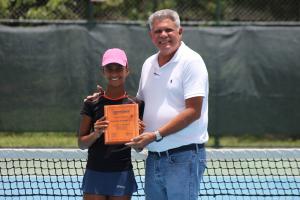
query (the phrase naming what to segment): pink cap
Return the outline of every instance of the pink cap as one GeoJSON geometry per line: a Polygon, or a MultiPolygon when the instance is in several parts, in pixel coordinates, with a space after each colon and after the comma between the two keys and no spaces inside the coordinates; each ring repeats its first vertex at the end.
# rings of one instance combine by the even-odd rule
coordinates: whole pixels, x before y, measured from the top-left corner
{"type": "Polygon", "coordinates": [[[112,63],[116,63],[121,65],[125,67],[127,67],[128,61],[127,62],[127,57],[124,51],[120,49],[116,48],[111,48],[113,49],[108,49],[104,54],[102,60],[102,66],[104,66],[112,63]]]}

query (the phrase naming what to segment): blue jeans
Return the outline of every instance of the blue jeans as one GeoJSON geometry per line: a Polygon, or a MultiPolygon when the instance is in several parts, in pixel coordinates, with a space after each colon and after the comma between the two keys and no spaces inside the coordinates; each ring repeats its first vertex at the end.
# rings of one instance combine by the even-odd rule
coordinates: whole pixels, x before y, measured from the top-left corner
{"type": "Polygon", "coordinates": [[[200,182],[206,167],[206,156],[205,147],[197,150],[190,150],[171,154],[163,156],[159,156],[155,154],[149,154],[146,160],[145,190],[146,200],[197,200],[200,186],[200,182]]]}

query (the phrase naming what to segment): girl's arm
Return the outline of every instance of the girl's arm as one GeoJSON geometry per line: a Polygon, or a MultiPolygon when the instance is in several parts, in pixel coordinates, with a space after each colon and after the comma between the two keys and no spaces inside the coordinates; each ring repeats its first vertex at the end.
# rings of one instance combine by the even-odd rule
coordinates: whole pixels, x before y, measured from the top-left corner
{"type": "Polygon", "coordinates": [[[102,135],[108,124],[108,122],[104,120],[106,118],[102,117],[101,119],[97,120],[95,124],[92,124],[92,120],[89,116],[85,115],[82,115],[82,116],[79,129],[78,138],[78,144],[79,148],[83,150],[88,148],[102,135]],[[95,131],[91,132],[91,127],[94,126],[94,130],[95,131]]]}

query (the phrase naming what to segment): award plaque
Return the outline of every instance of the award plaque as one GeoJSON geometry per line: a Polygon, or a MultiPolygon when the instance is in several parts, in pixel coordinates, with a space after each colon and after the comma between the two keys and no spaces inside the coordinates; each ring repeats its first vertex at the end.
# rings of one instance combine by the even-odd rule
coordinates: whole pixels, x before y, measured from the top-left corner
{"type": "Polygon", "coordinates": [[[104,113],[107,121],[109,121],[109,124],[105,132],[105,144],[123,144],[130,141],[133,138],[139,135],[139,127],[138,120],[139,116],[138,111],[138,104],[122,104],[118,105],[106,105],[104,108],[104,113]]]}

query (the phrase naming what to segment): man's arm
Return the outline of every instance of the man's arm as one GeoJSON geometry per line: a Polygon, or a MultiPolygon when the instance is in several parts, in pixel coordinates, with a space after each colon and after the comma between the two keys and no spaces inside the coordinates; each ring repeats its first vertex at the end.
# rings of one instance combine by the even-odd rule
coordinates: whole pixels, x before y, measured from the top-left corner
{"type": "MultiPolygon", "coordinates": [[[[185,100],[185,109],[167,123],[158,129],[158,130],[163,137],[168,135],[173,134],[188,126],[190,124],[196,120],[200,118],[202,106],[203,98],[203,97],[198,96],[200,97],[193,97],[185,100]]],[[[143,148],[150,143],[154,141],[155,141],[156,137],[154,133],[155,132],[145,132],[139,136],[132,139],[132,142],[125,144],[134,148],[143,148]]]]}

